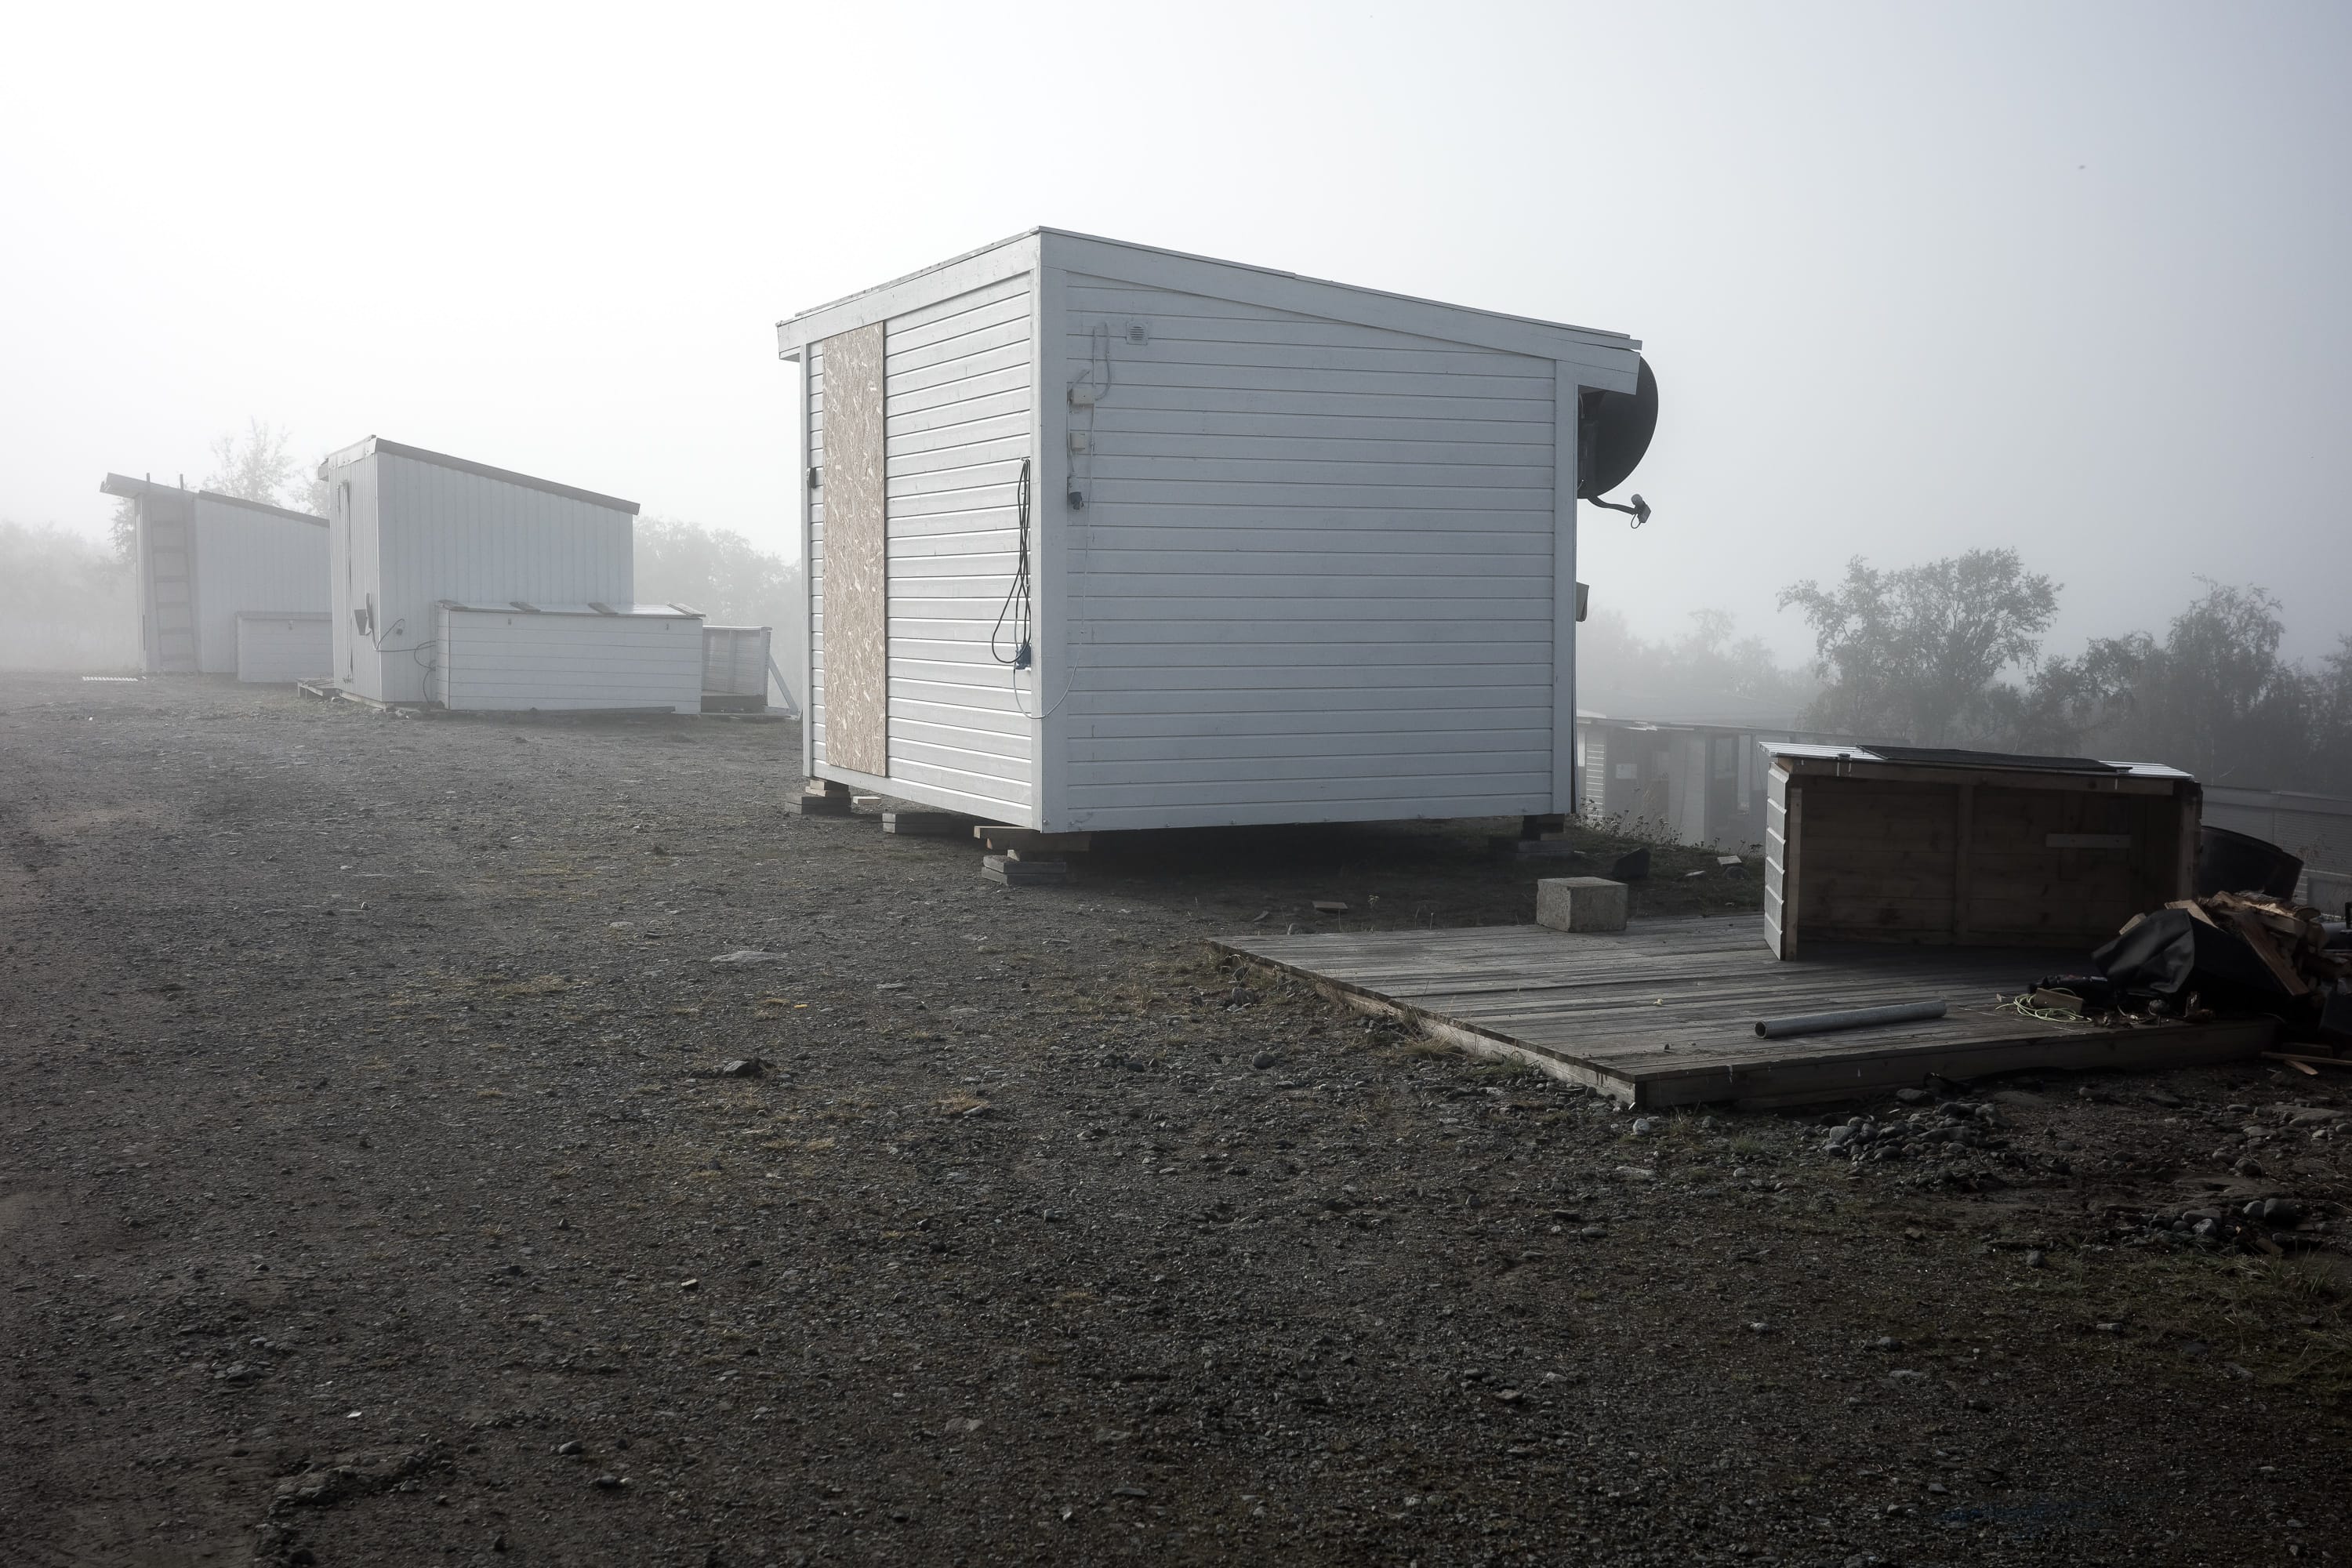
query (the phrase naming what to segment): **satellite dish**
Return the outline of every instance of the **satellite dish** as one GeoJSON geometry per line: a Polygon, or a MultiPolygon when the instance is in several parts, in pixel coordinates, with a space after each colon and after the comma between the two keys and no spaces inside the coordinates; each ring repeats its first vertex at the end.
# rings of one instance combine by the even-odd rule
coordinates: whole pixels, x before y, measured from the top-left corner
{"type": "Polygon", "coordinates": [[[1654,437],[1658,413],[1658,393],[1654,375],[1646,359],[1638,355],[1637,390],[1630,394],[1594,390],[1581,392],[1579,407],[1578,498],[1594,501],[1627,480],[1640,464],[1654,437]]]}

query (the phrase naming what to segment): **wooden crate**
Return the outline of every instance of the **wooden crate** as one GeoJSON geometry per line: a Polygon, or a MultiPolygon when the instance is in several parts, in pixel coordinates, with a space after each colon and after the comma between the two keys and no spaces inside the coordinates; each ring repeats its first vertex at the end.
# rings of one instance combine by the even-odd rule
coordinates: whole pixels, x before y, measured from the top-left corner
{"type": "Polygon", "coordinates": [[[2110,938],[2131,916],[2192,895],[2201,791],[2189,775],[2161,766],[1893,748],[1771,744],[1765,880],[1765,939],[1780,958],[1793,958],[1808,942],[1861,942],[2089,950],[2110,938]]]}

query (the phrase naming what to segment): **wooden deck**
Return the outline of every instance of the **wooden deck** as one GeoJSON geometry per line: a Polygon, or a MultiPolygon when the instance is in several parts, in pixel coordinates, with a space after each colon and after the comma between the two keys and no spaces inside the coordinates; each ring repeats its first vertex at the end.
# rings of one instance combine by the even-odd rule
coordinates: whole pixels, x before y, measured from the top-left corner
{"type": "Polygon", "coordinates": [[[1564,934],[1537,925],[1216,940],[1217,949],[1264,967],[1297,975],[1362,1010],[1411,1020],[1431,1034],[1477,1054],[1521,1059],[1643,1108],[1724,1100],[1769,1105],[1843,1099],[1920,1082],[1928,1072],[1957,1079],[2028,1068],[2146,1068],[2242,1058],[2271,1047],[2276,1027],[2267,1020],[2175,1023],[2125,1029],[2052,1023],[1994,1009],[1995,1001],[2070,964],[2064,952],[1956,947],[1810,944],[1806,957],[1781,962],[1765,944],[1760,917],[1639,921],[1619,934],[1564,934]],[[1950,1012],[1940,1020],[1780,1040],[1759,1039],[1753,1026],[1763,1018],[1926,1000],[1943,1000],[1950,1012]]]}

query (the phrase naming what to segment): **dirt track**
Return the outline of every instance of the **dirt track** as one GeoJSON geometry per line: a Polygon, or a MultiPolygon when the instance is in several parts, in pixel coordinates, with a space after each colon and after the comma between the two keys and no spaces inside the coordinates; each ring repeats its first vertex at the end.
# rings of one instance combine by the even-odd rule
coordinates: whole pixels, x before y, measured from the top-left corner
{"type": "Polygon", "coordinates": [[[1197,939],[1344,898],[1359,924],[1525,919],[1532,875],[1475,852],[1485,828],[1176,836],[1103,853],[1067,890],[989,888],[970,846],[884,840],[873,823],[784,816],[798,780],[791,726],[690,721],[608,727],[404,721],[207,681],[109,685],[0,676],[0,1523],[5,1563],[1062,1562],[2231,1563],[2347,1555],[2351,1357],[2338,1090],[2252,1066],[2142,1079],[1979,1086],[2000,1136],[1958,1162],[1852,1163],[1822,1153],[1822,1114],[1677,1116],[1654,1129],[1544,1080],[1466,1060],[1213,965],[1197,939]],[[2313,1206],[2283,1257],[2151,1236],[2146,1219],[2284,1194],[2313,1206]],[[743,948],[782,956],[735,969],[708,960],[743,948]],[[707,1076],[756,1055],[762,1078],[707,1076]]]}

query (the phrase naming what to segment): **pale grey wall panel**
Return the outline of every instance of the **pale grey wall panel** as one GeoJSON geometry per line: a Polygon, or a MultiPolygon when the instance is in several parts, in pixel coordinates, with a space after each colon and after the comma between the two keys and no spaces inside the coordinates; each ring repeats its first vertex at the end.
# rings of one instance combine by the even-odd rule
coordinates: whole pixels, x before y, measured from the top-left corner
{"type": "Polygon", "coordinates": [[[689,713],[700,710],[704,652],[701,622],[695,617],[639,615],[537,615],[442,606],[436,616],[442,652],[433,677],[438,699],[454,710],[574,710],[658,709],[689,713]]]}
{"type": "Polygon", "coordinates": [[[1071,521],[1069,690],[1066,812],[1057,826],[1098,828],[1513,814],[1548,809],[1552,787],[1553,366],[1549,360],[1175,291],[1072,277],[1061,352],[1067,373],[1106,386],[1094,407],[1069,416],[1089,447],[1070,459],[1088,505],[1071,521]]]}
{"type": "Polygon", "coordinates": [[[236,619],[236,674],[240,682],[284,684],[326,677],[333,658],[327,612],[291,615],[240,614],[236,619]]]}
{"type": "MultiPolygon", "coordinates": [[[[236,673],[238,668],[237,614],[247,611],[320,612],[329,606],[329,530],[319,524],[199,494],[194,500],[197,668],[205,673],[236,673]]],[[[324,674],[325,664],[307,673],[324,674]]]]}
{"type": "Polygon", "coordinates": [[[1032,721],[1021,712],[1010,668],[992,652],[991,638],[1016,571],[1018,479],[1022,462],[1033,454],[1031,279],[1025,274],[998,280],[892,318],[887,335],[887,435],[890,778],[926,803],[1024,821],[1033,801],[1032,721]]]}

